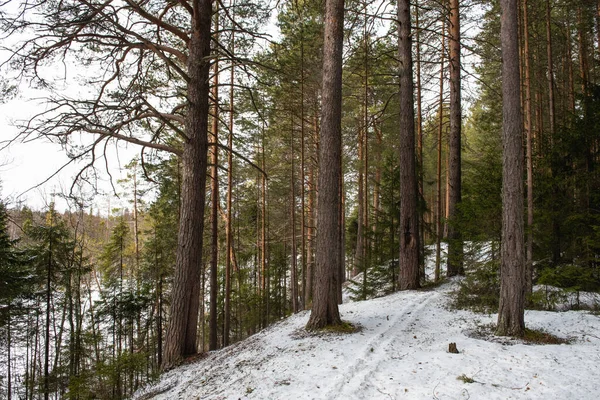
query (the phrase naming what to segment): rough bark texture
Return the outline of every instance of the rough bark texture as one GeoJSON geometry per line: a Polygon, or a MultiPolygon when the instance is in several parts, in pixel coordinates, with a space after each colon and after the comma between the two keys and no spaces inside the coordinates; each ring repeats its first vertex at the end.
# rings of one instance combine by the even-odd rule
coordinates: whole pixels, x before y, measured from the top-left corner
{"type": "MultiPolygon", "coordinates": [[[[555,112],[554,79],[552,41],[551,18],[551,13],[550,0],[546,0],[546,30],[547,70],[548,98],[549,125],[548,140],[548,145],[552,148],[555,134],[555,112]]],[[[558,264],[560,257],[560,226],[556,216],[559,211],[553,206],[552,229],[552,249],[553,253],[552,258],[553,264],[558,264]]],[[[551,168],[551,173],[554,173],[551,168]]]]}
{"type": "MultiPolygon", "coordinates": [[[[423,180],[424,176],[423,141],[423,111],[421,73],[421,37],[420,8],[419,1],[415,0],[415,29],[416,47],[415,52],[416,60],[416,93],[417,97],[416,102],[417,108],[416,119],[417,153],[418,189],[418,201],[424,201],[424,185],[423,180]]],[[[419,213],[419,230],[420,244],[419,249],[420,267],[424,277],[424,261],[425,249],[424,245],[425,237],[425,212],[419,213]]]]}
{"type": "MultiPolygon", "coordinates": [[[[210,263],[210,296],[209,305],[210,309],[209,330],[209,350],[216,350],[218,347],[217,333],[218,329],[218,294],[219,290],[218,279],[218,247],[219,243],[218,230],[219,187],[218,164],[218,147],[215,145],[218,143],[219,111],[218,89],[219,85],[218,64],[218,60],[215,60],[213,67],[213,84],[212,91],[213,107],[211,133],[213,145],[210,150],[211,160],[211,178],[210,182],[211,192],[211,239],[210,252],[211,256],[210,263]]],[[[215,14],[215,31],[219,30],[218,11],[218,5],[215,14]]],[[[223,346],[227,340],[224,336],[228,335],[227,327],[224,327],[223,338],[223,346]]]]}
{"type": "Polygon", "coordinates": [[[305,133],[304,84],[305,79],[304,68],[304,44],[303,25],[301,25],[300,30],[301,43],[300,54],[300,69],[301,73],[300,84],[300,91],[301,95],[300,102],[300,116],[301,146],[301,164],[300,168],[301,172],[301,243],[302,276],[301,278],[302,284],[302,306],[306,309],[308,308],[307,291],[307,279],[306,232],[306,213],[305,200],[306,196],[305,183],[305,157],[306,137],[305,133]]]}
{"type": "Polygon", "coordinates": [[[341,172],[340,168],[341,152],[341,107],[343,30],[344,0],[326,0],[322,93],[322,120],[319,150],[319,165],[318,190],[317,235],[315,281],[312,310],[306,329],[317,329],[341,323],[337,300],[337,290],[340,267],[339,248],[340,244],[339,235],[340,217],[339,208],[340,200],[339,185],[341,172]]]}
{"type": "Polygon", "coordinates": [[[549,104],[549,115],[550,141],[553,138],[555,129],[555,110],[554,87],[553,55],[552,48],[551,18],[550,0],[546,0],[546,29],[547,47],[546,45],[547,53],[547,66],[548,70],[547,73],[549,104]]]}
{"type": "Polygon", "coordinates": [[[358,201],[357,234],[355,254],[353,271],[352,273],[353,277],[358,275],[364,268],[365,257],[364,256],[365,240],[364,223],[363,225],[365,209],[363,200],[364,198],[364,175],[362,166],[364,162],[363,137],[363,133],[360,129],[358,136],[357,150],[358,154],[358,192],[357,197],[358,201]]]}
{"type": "MultiPolygon", "coordinates": [[[[436,187],[437,191],[436,198],[436,215],[435,219],[436,225],[436,252],[434,278],[435,282],[438,282],[440,278],[441,262],[441,242],[443,234],[442,227],[442,192],[441,188],[442,184],[442,149],[443,127],[443,115],[444,84],[445,42],[445,38],[442,36],[442,45],[440,69],[440,80],[439,103],[438,124],[437,163],[437,183],[436,187]]],[[[445,22],[442,22],[442,31],[445,31],[445,22]]]]}
{"type": "Polygon", "coordinates": [[[460,49],[460,27],[459,0],[450,0],[450,38],[449,42],[450,52],[450,121],[449,144],[449,187],[448,218],[450,222],[448,226],[448,252],[447,275],[452,276],[464,274],[463,263],[463,245],[460,230],[456,225],[458,216],[458,206],[461,201],[462,194],[461,181],[461,122],[462,118],[461,107],[461,72],[460,49]]]}
{"type": "Polygon", "coordinates": [[[400,290],[415,289],[420,286],[419,275],[419,230],[417,212],[417,182],[415,152],[415,137],[413,79],[412,62],[412,47],[410,5],[409,0],[398,0],[399,47],[400,108],[400,192],[400,263],[399,286],[400,290]]]}
{"type": "Polygon", "coordinates": [[[533,179],[533,174],[532,141],[533,133],[531,95],[531,79],[529,35],[528,0],[523,0],[523,18],[524,58],[525,69],[524,73],[525,79],[524,85],[525,91],[524,103],[525,107],[525,113],[526,149],[527,190],[527,229],[526,262],[527,268],[526,275],[526,283],[527,293],[531,293],[532,289],[533,266],[532,262],[533,254],[533,179]]]}
{"type": "MultiPolygon", "coordinates": [[[[270,294],[270,289],[269,270],[267,264],[268,260],[267,255],[267,217],[266,213],[267,205],[267,183],[265,174],[261,174],[261,198],[260,203],[261,210],[260,233],[260,260],[261,282],[261,288],[260,292],[264,302],[264,306],[262,312],[262,326],[264,327],[269,323],[270,315],[270,304],[269,300],[270,294]]],[[[261,165],[262,171],[266,171],[265,144],[265,135],[264,122],[263,125],[261,140],[261,165]]]]}
{"type": "Polygon", "coordinates": [[[294,164],[294,122],[292,118],[291,146],[290,159],[291,157],[290,199],[291,241],[291,266],[290,279],[292,312],[296,314],[299,310],[298,289],[297,248],[296,235],[296,197],[294,164]]]}
{"type": "Polygon", "coordinates": [[[340,198],[339,209],[339,249],[338,247],[339,255],[337,289],[337,300],[338,304],[343,304],[343,297],[342,284],[346,281],[345,258],[346,251],[345,250],[345,230],[346,232],[345,223],[345,202],[344,183],[342,169],[342,160],[340,156],[340,171],[339,194],[340,198]]]}
{"type": "Polygon", "coordinates": [[[314,175],[314,165],[311,164],[309,172],[308,189],[309,187],[308,204],[308,211],[307,246],[307,279],[306,300],[305,309],[309,309],[312,307],[314,275],[314,259],[313,255],[315,230],[314,228],[315,224],[314,212],[315,204],[314,198],[315,194],[314,175]]]}
{"type": "Polygon", "coordinates": [[[520,98],[519,51],[518,38],[518,11],[517,0],[501,0],[502,13],[501,22],[502,63],[503,123],[503,184],[502,197],[503,207],[501,257],[501,283],[497,333],[501,335],[520,336],[524,335],[525,266],[523,220],[523,184],[522,180],[523,166],[522,121],[520,98]]]}
{"type": "Polygon", "coordinates": [[[196,353],[197,321],[199,303],[200,273],[204,219],[205,190],[207,166],[207,135],[209,107],[208,102],[209,87],[208,83],[209,69],[208,55],[210,54],[210,18],[212,11],[211,0],[198,0],[194,5],[194,13],[192,21],[192,30],[189,43],[189,54],[187,68],[189,77],[188,90],[188,108],[186,118],[186,132],[189,139],[185,144],[182,157],[181,213],[175,271],[173,284],[170,314],[171,318],[166,334],[163,362],[163,369],[173,367],[186,356],[196,353]]]}
{"type": "MultiPolygon", "coordinates": [[[[233,243],[232,220],[233,216],[232,203],[233,177],[233,140],[234,118],[234,94],[235,72],[235,64],[232,63],[230,77],[230,100],[228,147],[229,149],[227,159],[228,170],[227,173],[227,196],[226,200],[227,206],[226,237],[226,248],[225,289],[224,332],[225,330],[224,341],[224,346],[229,345],[229,337],[231,326],[231,275],[233,252],[233,243]]],[[[230,52],[233,55],[235,51],[234,37],[232,32],[232,40],[230,52]]]]}

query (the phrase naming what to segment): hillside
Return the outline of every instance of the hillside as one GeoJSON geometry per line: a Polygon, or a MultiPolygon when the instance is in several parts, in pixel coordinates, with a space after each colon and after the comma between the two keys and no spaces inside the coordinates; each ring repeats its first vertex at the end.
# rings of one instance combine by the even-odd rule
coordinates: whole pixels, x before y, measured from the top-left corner
{"type": "Polygon", "coordinates": [[[542,329],[556,336],[570,340],[571,344],[549,345],[532,345],[485,334],[486,326],[494,322],[496,316],[447,309],[445,305],[449,300],[449,293],[458,283],[450,282],[434,290],[405,292],[367,301],[350,303],[341,306],[342,318],[361,328],[353,334],[308,334],[303,329],[310,313],[304,312],[289,318],[233,346],[211,353],[204,358],[166,373],[158,384],[137,393],[136,399],[438,399],[596,399],[600,372],[597,367],[600,356],[600,317],[584,311],[552,312],[526,311],[526,324],[533,329],[542,329]],[[448,353],[449,342],[456,342],[459,354],[448,353]]]}

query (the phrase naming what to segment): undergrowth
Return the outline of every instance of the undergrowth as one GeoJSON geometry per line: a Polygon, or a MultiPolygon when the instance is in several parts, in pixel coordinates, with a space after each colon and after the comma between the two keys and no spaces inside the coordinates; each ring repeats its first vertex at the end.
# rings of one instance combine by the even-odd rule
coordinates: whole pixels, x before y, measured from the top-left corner
{"type": "Polygon", "coordinates": [[[467,269],[465,278],[461,282],[458,290],[454,292],[454,296],[453,307],[460,309],[467,309],[478,312],[491,313],[497,311],[499,304],[500,285],[498,276],[499,260],[486,261],[467,269]]]}
{"type": "Polygon", "coordinates": [[[543,330],[539,330],[526,328],[524,337],[522,338],[526,343],[531,344],[568,344],[571,342],[567,339],[561,338],[551,334],[543,330]]]}
{"type": "Polygon", "coordinates": [[[340,324],[332,325],[328,325],[321,330],[324,332],[342,334],[349,334],[357,332],[360,328],[346,321],[342,321],[342,323],[340,324]]]}

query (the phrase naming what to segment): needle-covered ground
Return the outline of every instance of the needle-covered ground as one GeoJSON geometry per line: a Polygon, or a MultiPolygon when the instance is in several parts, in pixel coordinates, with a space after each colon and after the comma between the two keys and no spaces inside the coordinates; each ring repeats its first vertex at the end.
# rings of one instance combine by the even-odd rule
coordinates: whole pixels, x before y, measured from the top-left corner
{"type": "Polygon", "coordinates": [[[450,290],[456,288],[457,282],[450,282],[432,290],[402,292],[371,300],[344,304],[340,308],[343,319],[358,328],[355,333],[332,333],[310,334],[303,330],[310,313],[305,312],[295,315],[241,342],[166,373],[158,383],[137,393],[137,399],[399,399],[597,399],[600,386],[600,317],[586,311],[548,312],[526,311],[526,323],[529,328],[543,331],[567,340],[570,344],[534,345],[491,335],[489,326],[496,322],[496,315],[485,315],[448,308],[450,290]],[[456,343],[459,354],[448,353],[450,342],[456,343]]]}

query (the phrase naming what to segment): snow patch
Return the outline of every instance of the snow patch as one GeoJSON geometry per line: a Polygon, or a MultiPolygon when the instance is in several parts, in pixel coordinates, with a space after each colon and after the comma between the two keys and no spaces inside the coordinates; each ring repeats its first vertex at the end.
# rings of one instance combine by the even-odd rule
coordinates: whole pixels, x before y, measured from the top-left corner
{"type": "Polygon", "coordinates": [[[585,311],[552,312],[526,311],[527,327],[544,330],[556,336],[571,339],[571,345],[533,345],[484,340],[473,337],[472,332],[483,326],[495,323],[497,316],[450,309],[446,306],[450,301],[449,294],[459,283],[452,281],[433,290],[402,292],[371,300],[340,305],[342,319],[362,328],[353,334],[302,334],[310,312],[301,312],[245,340],[164,374],[159,383],[135,394],[136,399],[383,399],[457,399],[461,398],[486,399],[556,399],[561,398],[596,399],[600,372],[596,366],[600,356],[600,318],[585,311]],[[456,343],[459,354],[448,353],[449,342],[456,343]]]}

